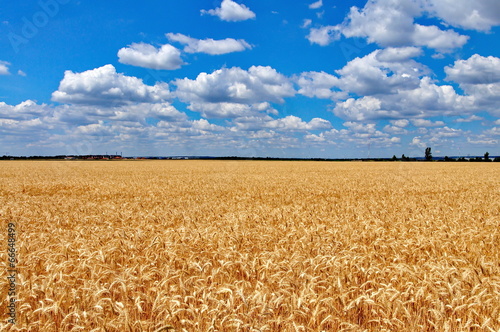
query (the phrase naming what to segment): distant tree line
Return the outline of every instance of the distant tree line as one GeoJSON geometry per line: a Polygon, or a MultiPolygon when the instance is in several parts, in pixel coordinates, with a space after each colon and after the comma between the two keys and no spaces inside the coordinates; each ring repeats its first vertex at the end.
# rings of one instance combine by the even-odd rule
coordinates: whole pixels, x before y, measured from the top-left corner
{"type": "Polygon", "coordinates": [[[493,159],[492,160],[489,156],[489,152],[486,152],[483,158],[479,157],[475,157],[466,159],[465,157],[460,157],[456,159],[446,156],[444,157],[444,161],[450,162],[454,161],[463,162],[467,161],[472,162],[492,162],[490,161],[496,162],[500,162],[500,157],[496,157],[493,159]]]}
{"type": "MultiPolygon", "coordinates": [[[[294,161],[377,161],[420,161],[423,159],[426,161],[432,161],[433,159],[431,148],[427,147],[425,150],[424,158],[419,158],[409,157],[404,154],[399,158],[395,155],[391,158],[286,158],[264,157],[240,157],[236,156],[214,157],[207,156],[201,157],[192,156],[179,158],[171,157],[137,157],[134,159],[191,159],[230,160],[271,160],[294,161]]],[[[109,159],[122,159],[121,155],[67,155],[45,156],[12,156],[6,155],[0,156],[0,160],[49,160],[78,159],[82,160],[109,159]]],[[[446,156],[442,158],[439,157],[439,161],[452,162],[500,162],[500,157],[490,158],[489,152],[486,152],[483,157],[458,157],[454,158],[446,156]]],[[[132,158],[123,158],[127,160],[132,158]]]]}
{"type": "MultiPolygon", "coordinates": [[[[496,157],[492,159],[488,156],[490,156],[489,152],[485,152],[484,157],[472,157],[468,158],[464,157],[453,158],[446,156],[441,160],[447,162],[489,162],[491,161],[496,162],[500,162],[500,157],[496,157]]],[[[417,159],[408,157],[403,154],[399,160],[394,154],[391,160],[394,161],[417,161],[417,159]]],[[[426,147],[424,157],[427,162],[433,160],[431,149],[430,147],[426,147]]]]}

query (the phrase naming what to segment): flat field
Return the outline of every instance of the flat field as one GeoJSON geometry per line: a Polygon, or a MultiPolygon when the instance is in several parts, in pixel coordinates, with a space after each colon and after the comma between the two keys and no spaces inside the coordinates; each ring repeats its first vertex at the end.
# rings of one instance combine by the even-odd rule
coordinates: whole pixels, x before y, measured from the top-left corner
{"type": "Polygon", "coordinates": [[[364,331],[500,331],[500,163],[423,163],[222,161],[0,161],[1,268],[0,297],[1,331],[364,331]],[[7,226],[15,222],[17,259],[16,292],[16,325],[7,323],[8,283],[7,226]]]}

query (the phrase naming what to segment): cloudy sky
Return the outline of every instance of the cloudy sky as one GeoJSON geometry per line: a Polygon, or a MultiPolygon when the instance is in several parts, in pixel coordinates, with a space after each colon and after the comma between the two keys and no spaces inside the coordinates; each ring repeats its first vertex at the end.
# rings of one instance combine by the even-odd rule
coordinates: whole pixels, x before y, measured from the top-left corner
{"type": "Polygon", "coordinates": [[[95,154],[121,152],[125,155],[186,155],[302,157],[363,157],[422,156],[429,145],[435,155],[500,155],[500,2],[496,0],[325,0],[313,1],[256,0],[172,1],[168,0],[122,1],[32,0],[3,2],[0,16],[0,155],[95,154]]]}

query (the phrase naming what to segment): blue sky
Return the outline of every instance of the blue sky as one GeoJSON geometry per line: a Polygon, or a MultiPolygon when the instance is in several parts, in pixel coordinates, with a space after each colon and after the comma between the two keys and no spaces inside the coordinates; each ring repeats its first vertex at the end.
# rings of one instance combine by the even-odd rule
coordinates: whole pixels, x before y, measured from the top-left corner
{"type": "Polygon", "coordinates": [[[0,154],[29,155],[122,153],[126,155],[186,155],[360,158],[366,157],[421,156],[428,145],[435,155],[500,155],[500,3],[496,0],[388,0],[356,1],[325,0],[315,1],[200,0],[172,1],[107,1],[41,0],[4,2],[0,16],[0,154]]]}

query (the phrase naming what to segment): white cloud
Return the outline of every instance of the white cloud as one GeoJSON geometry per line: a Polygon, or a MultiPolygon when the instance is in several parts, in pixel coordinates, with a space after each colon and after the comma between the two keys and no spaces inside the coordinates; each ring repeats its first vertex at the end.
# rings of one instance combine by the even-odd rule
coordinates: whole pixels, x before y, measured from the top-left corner
{"type": "Polygon", "coordinates": [[[439,86],[433,83],[429,77],[425,77],[420,80],[419,86],[413,89],[397,90],[393,93],[380,94],[375,97],[369,96],[362,97],[358,99],[351,98],[343,102],[337,104],[333,110],[334,114],[344,119],[359,121],[364,121],[370,119],[377,119],[390,118],[394,119],[407,118],[419,118],[424,117],[467,114],[475,110],[474,99],[471,97],[458,95],[451,85],[439,86]]]}
{"type": "Polygon", "coordinates": [[[305,72],[295,79],[300,88],[297,92],[308,97],[315,97],[325,99],[333,99],[340,96],[338,91],[334,91],[335,87],[339,87],[339,78],[333,75],[323,72],[305,72]]]}
{"type": "Polygon", "coordinates": [[[270,128],[276,130],[282,130],[291,131],[296,130],[300,131],[307,130],[322,130],[331,128],[331,124],[329,121],[319,118],[314,118],[308,122],[303,121],[301,118],[291,115],[284,118],[270,121],[266,124],[265,128],[270,128]]]}
{"type": "Polygon", "coordinates": [[[455,122],[460,123],[468,123],[470,122],[483,120],[485,119],[481,117],[476,115],[472,115],[466,118],[459,118],[455,120],[455,122]]]}
{"type": "Polygon", "coordinates": [[[445,67],[445,72],[447,75],[447,79],[454,81],[460,84],[479,84],[500,83],[500,58],[491,56],[485,57],[475,54],[466,60],[457,60],[452,67],[445,67]]]}
{"type": "Polygon", "coordinates": [[[416,136],[418,137],[413,137],[413,138],[410,144],[408,145],[412,146],[419,147],[417,148],[423,149],[427,147],[428,145],[427,143],[423,141],[421,136],[416,136]]]}
{"type": "Polygon", "coordinates": [[[383,129],[384,132],[389,133],[395,135],[403,135],[408,134],[408,132],[407,130],[402,128],[403,127],[396,126],[386,125],[383,129]]]}
{"type": "Polygon", "coordinates": [[[0,75],[10,75],[9,69],[10,63],[6,61],[0,61],[0,75]]]}
{"type": "Polygon", "coordinates": [[[111,106],[122,105],[133,103],[152,103],[161,102],[168,98],[170,94],[167,83],[158,83],[153,86],[145,85],[142,80],[135,77],[126,76],[117,72],[113,65],[105,65],[105,66],[79,73],[74,73],[71,71],[65,71],[64,77],[60,83],[59,89],[52,94],[52,100],[57,102],[74,104],[111,106]]]}
{"type": "Polygon", "coordinates": [[[311,43],[317,43],[324,46],[338,39],[341,33],[347,38],[356,37],[366,38],[369,43],[375,43],[383,47],[422,46],[432,48],[444,53],[463,46],[468,41],[468,36],[461,35],[451,29],[442,30],[436,26],[426,26],[415,23],[414,19],[423,15],[423,0],[414,1],[398,0],[374,0],[367,2],[364,8],[351,7],[350,11],[343,23],[335,26],[328,26],[312,29],[308,37],[311,43]]]}
{"type": "Polygon", "coordinates": [[[418,150],[413,151],[413,155],[423,156],[425,147],[432,147],[433,152],[438,154],[447,152],[445,154],[454,153],[463,154],[462,148],[465,146],[471,146],[467,142],[465,138],[478,137],[469,131],[461,129],[451,128],[447,126],[443,127],[426,129],[424,130],[418,130],[421,135],[413,137],[413,138],[409,145],[414,147],[418,150]]]}
{"type": "Polygon", "coordinates": [[[413,115],[421,117],[424,116],[429,116],[461,114],[467,113],[474,109],[474,99],[466,96],[458,95],[452,86],[446,85],[439,86],[433,83],[429,77],[423,77],[418,88],[412,90],[402,91],[395,95],[388,95],[385,99],[386,107],[399,110],[403,114],[413,115]]]}
{"type": "Polygon", "coordinates": [[[39,117],[44,114],[49,112],[47,105],[43,104],[39,105],[35,102],[31,100],[26,100],[14,106],[6,104],[5,102],[0,102],[0,118],[18,120],[30,120],[35,117],[39,117]]]}
{"type": "Polygon", "coordinates": [[[241,38],[237,40],[232,38],[227,38],[222,40],[206,39],[202,40],[193,38],[179,33],[175,34],[173,33],[169,33],[165,36],[171,41],[178,42],[185,45],[184,52],[191,53],[204,53],[212,55],[218,55],[230,53],[235,52],[240,52],[253,47],[241,38]]]}
{"type": "Polygon", "coordinates": [[[411,60],[411,59],[419,56],[423,53],[421,48],[415,47],[400,47],[398,48],[391,47],[378,51],[375,55],[377,60],[381,62],[403,62],[411,60]]]}
{"type": "Polygon", "coordinates": [[[431,120],[423,119],[412,119],[411,122],[415,127],[432,127],[443,126],[446,124],[442,121],[440,121],[432,122],[431,120]]]}
{"type": "MultiPolygon", "coordinates": [[[[435,141],[439,139],[446,138],[461,137],[465,136],[466,132],[460,129],[450,128],[446,126],[439,128],[434,128],[430,130],[429,135],[431,137],[430,141],[435,141]]],[[[444,123],[441,124],[444,125],[444,123]]]]}
{"type": "Polygon", "coordinates": [[[469,36],[461,35],[451,29],[447,30],[442,30],[435,26],[426,26],[418,24],[415,24],[413,33],[411,37],[410,45],[423,46],[434,49],[442,53],[447,53],[455,49],[460,48],[467,43],[469,36]]]}
{"type": "Polygon", "coordinates": [[[309,5],[309,8],[312,9],[317,9],[322,7],[323,5],[323,1],[321,0],[319,0],[309,5]]]}
{"type": "Polygon", "coordinates": [[[193,129],[207,132],[216,131],[222,131],[226,129],[224,127],[209,123],[206,119],[198,119],[200,120],[196,120],[192,121],[192,127],[193,129]]]}
{"type": "Polygon", "coordinates": [[[450,67],[445,67],[445,71],[447,75],[447,79],[457,82],[467,95],[474,99],[476,108],[487,110],[494,115],[500,115],[500,111],[497,106],[500,101],[500,58],[490,56],[486,57],[475,54],[466,60],[459,60],[455,61],[454,65],[450,67]]]}
{"type": "MultiPolygon", "coordinates": [[[[358,140],[363,140],[363,139],[367,140],[375,138],[388,138],[390,134],[382,132],[376,129],[376,123],[367,123],[351,122],[350,121],[342,124],[349,129],[350,135],[354,138],[358,140]]],[[[399,138],[394,137],[392,141],[395,142],[399,142],[399,138]]]]}
{"type": "Polygon", "coordinates": [[[445,68],[448,80],[453,80],[459,83],[465,94],[459,94],[452,85],[440,85],[430,77],[430,69],[412,59],[422,54],[421,48],[403,47],[377,50],[361,58],[356,58],[346,64],[343,68],[336,70],[334,75],[323,72],[306,72],[294,77],[294,82],[299,86],[298,93],[306,96],[334,100],[336,104],[332,110],[334,114],[346,120],[362,121],[380,119],[393,119],[426,118],[440,116],[459,116],[463,118],[470,117],[474,111],[487,111],[495,116],[500,116],[500,110],[497,105],[500,101],[500,59],[495,57],[482,57],[476,54],[467,60],[457,60],[453,66],[445,68]]]}
{"type": "Polygon", "coordinates": [[[291,115],[283,118],[275,119],[268,116],[250,116],[240,117],[233,120],[235,126],[234,129],[240,131],[259,131],[265,129],[271,129],[274,131],[287,132],[331,129],[331,123],[325,119],[317,118],[313,118],[311,121],[307,122],[296,116],[291,115]]]}
{"type": "Polygon", "coordinates": [[[155,119],[170,122],[181,122],[186,121],[188,117],[185,113],[178,111],[174,106],[167,102],[160,103],[140,103],[116,106],[114,107],[105,106],[69,105],[61,105],[53,108],[53,118],[64,126],[65,124],[70,125],[86,125],[95,123],[106,120],[111,121],[116,124],[138,127],[148,126],[147,119],[155,119]]]}
{"type": "Polygon", "coordinates": [[[500,127],[494,127],[492,128],[485,131],[484,130],[484,134],[489,135],[496,136],[500,136],[500,127]]]}
{"type": "Polygon", "coordinates": [[[487,146],[491,145],[492,146],[498,146],[498,145],[500,141],[496,139],[487,138],[483,136],[479,135],[479,136],[474,138],[468,137],[467,138],[467,142],[470,144],[487,146]]]}
{"type": "Polygon", "coordinates": [[[231,0],[223,0],[220,7],[215,9],[205,10],[201,10],[201,14],[206,14],[219,17],[221,20],[226,21],[234,22],[238,21],[242,21],[255,18],[256,17],[255,13],[251,11],[248,7],[243,4],[239,4],[231,0]]]}
{"type": "Polygon", "coordinates": [[[274,114],[278,112],[273,109],[269,103],[265,102],[253,104],[244,104],[225,102],[219,103],[192,103],[187,108],[193,111],[200,112],[203,117],[208,118],[233,118],[247,116],[256,116],[260,113],[264,112],[274,114]]]}
{"type": "Polygon", "coordinates": [[[140,67],[161,70],[174,70],[179,68],[184,64],[181,58],[181,52],[173,46],[168,44],[162,46],[158,49],[152,45],[143,43],[134,43],[127,47],[123,48],[118,51],[119,62],[122,63],[140,67]]]}
{"type": "Polygon", "coordinates": [[[364,124],[353,122],[345,122],[344,125],[347,129],[334,129],[316,134],[308,134],[304,136],[305,141],[316,145],[327,144],[352,148],[353,146],[360,147],[365,147],[369,145],[374,148],[384,148],[391,147],[400,143],[402,138],[398,137],[391,137],[388,133],[377,130],[375,123],[368,123],[364,124]]]}
{"type": "Polygon", "coordinates": [[[426,9],[435,16],[442,19],[447,23],[456,27],[481,31],[489,31],[491,27],[500,25],[500,2],[493,0],[481,0],[477,1],[463,0],[426,0],[426,9]]]}
{"type": "Polygon", "coordinates": [[[400,119],[398,120],[391,120],[390,123],[395,126],[398,127],[403,128],[409,125],[409,121],[406,119],[400,119]]]}
{"type": "Polygon", "coordinates": [[[173,82],[177,87],[175,95],[183,101],[191,103],[231,103],[252,104],[264,102],[275,102],[280,103],[284,102],[284,97],[290,97],[296,94],[292,84],[287,77],[279,73],[271,67],[253,66],[247,71],[237,67],[219,69],[210,74],[204,73],[200,73],[194,81],[186,78],[182,79],[178,79],[173,82]]]}
{"type": "Polygon", "coordinates": [[[475,95],[459,95],[451,85],[438,85],[427,75],[431,70],[411,58],[421,55],[421,49],[413,47],[402,48],[389,48],[382,50],[377,50],[361,58],[357,58],[349,62],[342,68],[334,72],[338,75],[333,75],[323,72],[306,72],[295,78],[295,82],[299,85],[299,93],[307,96],[335,100],[336,104],[333,110],[334,114],[346,120],[365,121],[369,119],[389,119],[418,118],[451,115],[467,115],[481,108],[478,101],[488,100],[493,106],[493,98],[498,98],[500,91],[496,86],[486,85],[480,91],[476,86],[475,95]],[[484,95],[482,99],[478,97],[484,95]]]}
{"type": "Polygon", "coordinates": [[[312,97],[336,99],[343,99],[350,95],[355,94],[359,96],[368,96],[384,94],[394,94],[400,91],[415,89],[419,87],[421,76],[428,72],[428,68],[410,58],[420,55],[420,48],[406,47],[404,48],[390,48],[383,50],[377,50],[369,54],[362,58],[357,58],[349,62],[341,69],[336,71],[339,77],[323,72],[310,72],[302,73],[296,81],[300,88],[299,93],[312,97]]]}
{"type": "Polygon", "coordinates": [[[321,46],[326,46],[336,40],[340,39],[340,28],[337,26],[323,26],[319,28],[311,28],[309,33],[306,38],[308,39],[311,44],[317,44],[321,46]]]}
{"type": "Polygon", "coordinates": [[[17,74],[20,76],[26,77],[27,76],[25,72],[21,70],[18,70],[17,74]]]}
{"type": "Polygon", "coordinates": [[[400,52],[396,49],[377,50],[362,58],[357,58],[351,61],[341,69],[335,72],[340,75],[339,86],[342,90],[362,96],[395,93],[401,90],[406,90],[418,88],[420,81],[420,76],[429,71],[426,67],[414,61],[410,57],[419,54],[414,48],[402,48],[400,52]],[[393,61],[399,57],[399,61],[393,61]],[[389,60],[387,62],[381,60],[389,60]]]}
{"type": "Polygon", "coordinates": [[[52,129],[53,127],[45,123],[39,118],[27,120],[23,120],[3,119],[0,118],[0,132],[4,135],[25,135],[29,133],[32,135],[34,130],[43,130],[52,129]]]}
{"type": "Polygon", "coordinates": [[[302,23],[301,28],[305,28],[309,27],[312,23],[312,20],[310,19],[304,19],[303,21],[303,25],[302,23]]]}
{"type": "Polygon", "coordinates": [[[103,121],[99,121],[99,123],[92,124],[79,126],[75,128],[74,134],[77,136],[97,136],[102,137],[111,136],[115,133],[113,133],[113,127],[104,125],[103,121]]]}
{"type": "Polygon", "coordinates": [[[375,97],[368,96],[358,99],[350,98],[343,102],[337,104],[333,110],[334,114],[340,117],[340,118],[349,119],[357,121],[362,121],[370,118],[374,118],[378,117],[377,113],[381,111],[381,101],[375,97]]]}
{"type": "Polygon", "coordinates": [[[155,118],[163,121],[178,122],[187,120],[187,115],[184,113],[179,111],[172,105],[168,103],[159,103],[155,104],[143,104],[133,105],[131,109],[130,107],[124,109],[128,111],[136,109],[137,111],[141,110],[146,110],[144,117],[150,117],[155,118]]]}

